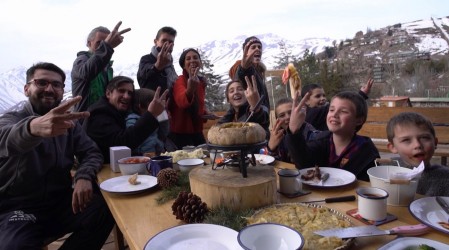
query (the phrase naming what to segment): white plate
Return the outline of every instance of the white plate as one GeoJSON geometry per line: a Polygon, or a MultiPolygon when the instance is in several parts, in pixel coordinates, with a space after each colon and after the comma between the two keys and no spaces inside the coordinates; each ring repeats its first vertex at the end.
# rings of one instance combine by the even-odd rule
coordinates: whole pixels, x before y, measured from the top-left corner
{"type": "MultiPolygon", "coordinates": [[[[275,158],[269,155],[258,154],[254,154],[256,161],[263,165],[267,165],[272,164],[275,160],[275,158]]],[[[248,154],[249,159],[250,158],[252,157],[251,154],[248,154]]]]}
{"type": "MultiPolygon", "coordinates": [[[[329,167],[319,167],[321,174],[328,173],[329,173],[329,179],[325,181],[323,185],[322,185],[318,182],[312,180],[308,181],[302,180],[301,179],[302,183],[312,186],[323,187],[333,187],[344,186],[353,183],[356,179],[355,175],[352,173],[348,171],[342,169],[329,167]]],[[[307,169],[302,169],[300,170],[300,174],[306,174],[307,170],[315,169],[313,168],[305,168],[307,169]]]]}
{"type": "Polygon", "coordinates": [[[150,239],[145,245],[144,250],[243,250],[238,243],[237,238],[238,232],[232,229],[223,226],[210,224],[187,224],[170,228],[159,233],[150,239]]]}
{"type": "Polygon", "coordinates": [[[402,250],[410,248],[411,249],[417,249],[418,246],[423,244],[427,245],[436,249],[449,249],[449,245],[436,241],[424,238],[412,237],[400,237],[377,249],[380,250],[402,250]]]}
{"type": "MultiPolygon", "coordinates": [[[[409,210],[412,215],[418,220],[424,224],[433,228],[439,231],[449,234],[449,230],[442,227],[438,222],[445,222],[447,223],[449,219],[449,215],[447,215],[441,207],[436,201],[435,197],[425,197],[416,200],[412,202],[409,206],[409,210]]],[[[445,201],[449,203],[449,197],[442,197],[445,201]]]]}
{"type": "Polygon", "coordinates": [[[102,182],[100,185],[100,188],[105,191],[113,193],[134,193],[143,191],[151,188],[157,185],[157,178],[153,176],[147,175],[138,175],[137,181],[141,184],[133,185],[128,182],[131,175],[122,175],[124,176],[115,177],[102,182]]]}

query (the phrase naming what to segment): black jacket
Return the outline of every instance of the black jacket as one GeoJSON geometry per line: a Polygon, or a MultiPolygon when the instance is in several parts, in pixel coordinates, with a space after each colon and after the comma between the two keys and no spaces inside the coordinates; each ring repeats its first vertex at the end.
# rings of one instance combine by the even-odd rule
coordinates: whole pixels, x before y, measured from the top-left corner
{"type": "Polygon", "coordinates": [[[83,126],[87,133],[97,144],[103,154],[105,163],[109,163],[110,159],[109,147],[116,146],[127,146],[133,151],[152,133],[158,128],[159,124],[156,118],[150,112],[145,112],[137,121],[134,126],[126,128],[126,117],[127,113],[118,111],[115,107],[111,105],[106,97],[103,97],[89,108],[90,116],[84,121],[83,126]]]}
{"type": "MultiPolygon", "coordinates": [[[[287,145],[295,164],[296,168],[300,169],[312,167],[316,165],[323,167],[340,167],[338,166],[330,166],[329,160],[330,150],[330,138],[333,134],[329,131],[322,131],[314,140],[310,140],[306,142],[302,132],[305,126],[302,126],[299,132],[294,134],[288,133],[287,136],[287,145]]],[[[375,159],[380,157],[379,153],[372,140],[368,137],[364,137],[366,140],[365,144],[359,148],[359,152],[356,154],[344,165],[343,169],[353,173],[359,180],[369,181],[369,178],[367,174],[368,169],[375,166],[375,159]]]]}

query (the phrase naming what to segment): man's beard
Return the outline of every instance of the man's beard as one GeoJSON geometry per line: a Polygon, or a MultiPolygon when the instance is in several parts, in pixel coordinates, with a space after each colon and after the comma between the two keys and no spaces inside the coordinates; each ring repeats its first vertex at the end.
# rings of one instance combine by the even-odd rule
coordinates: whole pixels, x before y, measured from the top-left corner
{"type": "Polygon", "coordinates": [[[37,96],[33,96],[33,95],[29,97],[29,100],[33,107],[34,112],[35,112],[40,115],[44,115],[50,111],[52,109],[56,107],[61,103],[61,99],[59,99],[59,101],[55,95],[56,94],[42,93],[37,96]],[[53,104],[51,104],[45,103],[42,99],[45,97],[53,97],[55,100],[53,104]]]}

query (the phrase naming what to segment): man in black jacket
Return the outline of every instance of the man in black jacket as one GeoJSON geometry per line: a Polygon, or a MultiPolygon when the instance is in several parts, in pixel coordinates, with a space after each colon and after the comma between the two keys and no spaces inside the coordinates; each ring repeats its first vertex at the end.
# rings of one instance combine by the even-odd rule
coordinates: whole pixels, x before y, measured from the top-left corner
{"type": "Polygon", "coordinates": [[[126,146],[130,148],[134,151],[146,138],[158,128],[158,122],[156,118],[159,115],[165,110],[166,97],[168,92],[167,90],[160,96],[160,88],[157,88],[153,99],[149,105],[146,112],[137,120],[134,126],[126,127],[126,117],[131,107],[134,90],[134,84],[131,78],[123,76],[115,76],[108,85],[106,91],[106,95],[100,98],[96,103],[89,107],[90,116],[84,121],[83,126],[89,136],[95,141],[102,152],[105,162],[109,163],[110,159],[109,148],[113,146],[126,146]]]}

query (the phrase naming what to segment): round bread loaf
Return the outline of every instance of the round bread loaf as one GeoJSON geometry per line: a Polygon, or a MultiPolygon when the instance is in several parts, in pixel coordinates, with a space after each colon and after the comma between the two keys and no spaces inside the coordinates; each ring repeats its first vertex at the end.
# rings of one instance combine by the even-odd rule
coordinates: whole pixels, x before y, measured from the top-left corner
{"type": "Polygon", "coordinates": [[[266,137],[266,133],[264,129],[257,123],[247,122],[244,127],[242,122],[230,122],[213,126],[209,129],[208,134],[208,141],[212,144],[224,146],[240,145],[251,144],[259,143],[264,141],[266,137]]]}

